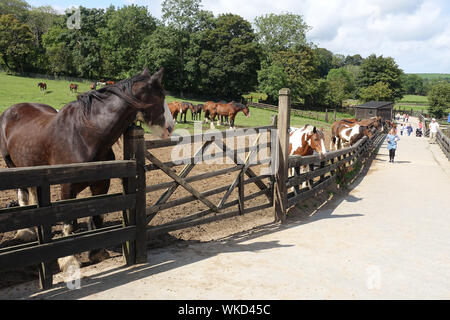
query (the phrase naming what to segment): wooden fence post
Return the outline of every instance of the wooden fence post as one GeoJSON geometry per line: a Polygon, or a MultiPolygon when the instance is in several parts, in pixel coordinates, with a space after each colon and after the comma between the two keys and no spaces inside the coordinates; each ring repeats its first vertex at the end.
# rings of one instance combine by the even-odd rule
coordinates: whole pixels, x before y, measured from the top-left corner
{"type": "Polygon", "coordinates": [[[325,114],[325,122],[329,123],[328,122],[328,109],[326,109],[325,114]]]}
{"type": "Polygon", "coordinates": [[[287,204],[288,206],[287,197],[287,187],[286,185],[288,176],[289,144],[289,140],[290,114],[291,109],[290,102],[290,89],[284,88],[279,91],[278,123],[277,127],[278,135],[278,167],[275,174],[274,197],[274,207],[275,221],[279,221],[283,222],[286,220],[287,204]]]}
{"type": "MultiPolygon", "coordinates": [[[[40,288],[44,290],[52,287],[52,282],[53,278],[50,263],[49,261],[43,261],[39,266],[39,280],[40,288]]],[[[46,184],[36,187],[37,205],[39,207],[47,207],[51,206],[50,186],[49,184],[46,184]]],[[[51,242],[52,236],[51,229],[51,225],[45,225],[37,227],[37,235],[39,244],[42,244],[51,242]]]]}
{"type": "Polygon", "coordinates": [[[128,210],[124,215],[124,223],[130,225],[136,225],[136,238],[134,243],[127,243],[124,247],[124,253],[127,260],[127,264],[139,263],[143,263],[147,262],[147,232],[146,209],[146,195],[145,190],[146,186],[145,165],[145,149],[144,130],[140,127],[133,125],[124,133],[124,160],[136,160],[137,170],[136,178],[124,179],[124,191],[127,193],[136,193],[136,205],[134,209],[128,210]]]}

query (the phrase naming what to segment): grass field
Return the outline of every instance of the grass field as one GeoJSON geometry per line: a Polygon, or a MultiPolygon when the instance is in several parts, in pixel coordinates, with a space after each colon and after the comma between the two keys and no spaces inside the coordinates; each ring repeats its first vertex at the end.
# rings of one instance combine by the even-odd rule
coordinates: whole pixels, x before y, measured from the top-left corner
{"type": "Polygon", "coordinates": [[[398,102],[403,103],[424,103],[422,104],[428,105],[428,100],[427,96],[415,95],[404,95],[404,97],[398,102]]]}
{"type": "Polygon", "coordinates": [[[416,73],[418,74],[414,74],[424,79],[433,79],[446,78],[450,78],[450,74],[446,73],[416,73]]]}
{"type": "MultiPolygon", "coordinates": [[[[34,102],[47,104],[57,109],[60,109],[69,102],[76,100],[77,94],[69,91],[69,81],[32,78],[8,75],[4,73],[0,73],[0,114],[11,105],[22,102],[34,102]],[[40,82],[47,82],[47,91],[42,93],[36,84],[40,82]]],[[[251,127],[269,125],[272,117],[276,112],[268,110],[264,110],[250,107],[250,117],[247,118],[242,112],[238,113],[235,120],[236,127],[251,127]]],[[[323,121],[295,116],[291,116],[291,126],[303,126],[306,124],[311,124],[326,129],[330,128],[331,124],[323,121]]],[[[187,123],[178,123],[175,129],[186,129],[192,133],[194,129],[194,122],[190,120],[192,118],[188,110],[187,123]]],[[[196,104],[203,103],[206,101],[182,99],[170,96],[166,96],[167,102],[176,101],[187,101],[196,104]]],[[[89,90],[90,82],[73,82],[79,85],[79,94],[89,90]]],[[[353,117],[349,114],[337,113],[337,118],[346,118],[353,117]]],[[[203,125],[204,129],[208,129],[210,125],[203,125]]],[[[221,126],[217,129],[226,129],[227,127],[221,126]]],[[[329,114],[330,120],[333,114],[329,114]]],[[[319,116],[323,117],[323,113],[319,116]]]]}

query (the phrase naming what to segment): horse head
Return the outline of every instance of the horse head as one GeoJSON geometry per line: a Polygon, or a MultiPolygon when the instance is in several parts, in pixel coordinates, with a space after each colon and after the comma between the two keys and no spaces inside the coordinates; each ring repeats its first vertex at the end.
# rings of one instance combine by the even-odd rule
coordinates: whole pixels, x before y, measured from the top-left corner
{"type": "Polygon", "coordinates": [[[249,117],[250,115],[250,111],[248,107],[249,106],[244,106],[242,109],[242,111],[246,117],[249,117]]]}
{"type": "Polygon", "coordinates": [[[325,138],[323,133],[323,129],[318,129],[314,127],[311,133],[306,138],[311,148],[316,151],[319,155],[321,159],[323,159],[325,154],[327,151],[325,147],[325,138]]]}
{"type": "Polygon", "coordinates": [[[152,75],[150,75],[148,69],[144,69],[139,78],[132,86],[132,93],[136,99],[140,101],[139,105],[134,107],[138,108],[137,120],[144,121],[152,131],[152,133],[163,138],[169,138],[174,128],[174,120],[170,112],[167,104],[165,100],[165,92],[162,86],[161,82],[163,74],[163,67],[159,71],[152,75]]]}
{"type": "MultiPolygon", "coordinates": [[[[374,133],[372,129],[368,126],[361,126],[360,128],[360,132],[364,135],[368,137],[370,139],[372,139],[374,135],[374,133]]],[[[374,127],[375,129],[376,131],[376,127],[374,127]]]]}

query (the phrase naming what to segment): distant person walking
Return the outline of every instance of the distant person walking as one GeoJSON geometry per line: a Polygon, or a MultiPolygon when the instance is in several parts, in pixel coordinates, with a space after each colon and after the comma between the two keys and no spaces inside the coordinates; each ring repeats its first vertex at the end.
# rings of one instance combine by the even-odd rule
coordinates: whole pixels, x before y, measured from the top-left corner
{"type": "Polygon", "coordinates": [[[403,124],[400,123],[399,128],[400,134],[403,135],[403,132],[404,128],[403,124]]]}
{"type": "Polygon", "coordinates": [[[432,120],[430,124],[429,123],[430,135],[429,143],[432,144],[436,143],[436,138],[437,132],[439,128],[439,124],[437,123],[435,118],[432,118],[432,120]]]}
{"type": "Polygon", "coordinates": [[[386,138],[387,142],[387,148],[389,151],[389,158],[390,158],[389,162],[394,163],[395,154],[397,147],[397,143],[400,139],[396,132],[396,128],[392,128],[389,132],[386,138]]]}
{"type": "Polygon", "coordinates": [[[412,128],[411,124],[408,124],[407,129],[408,136],[410,136],[413,131],[413,126],[412,128]]]}

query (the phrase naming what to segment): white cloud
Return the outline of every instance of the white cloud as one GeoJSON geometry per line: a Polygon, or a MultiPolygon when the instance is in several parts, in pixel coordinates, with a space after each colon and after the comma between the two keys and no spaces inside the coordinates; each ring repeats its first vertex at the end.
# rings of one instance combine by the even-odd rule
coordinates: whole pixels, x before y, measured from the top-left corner
{"type": "Polygon", "coordinates": [[[262,1],[222,0],[217,1],[209,0],[203,0],[204,8],[212,11],[216,14],[227,12],[238,14],[251,21],[257,16],[268,13],[292,12],[303,15],[305,22],[313,28],[308,33],[308,40],[335,53],[348,54],[353,55],[358,53],[365,57],[373,53],[380,55],[393,57],[402,69],[406,72],[441,72],[450,73],[450,14],[450,9],[447,0],[309,0],[262,1]]]}

